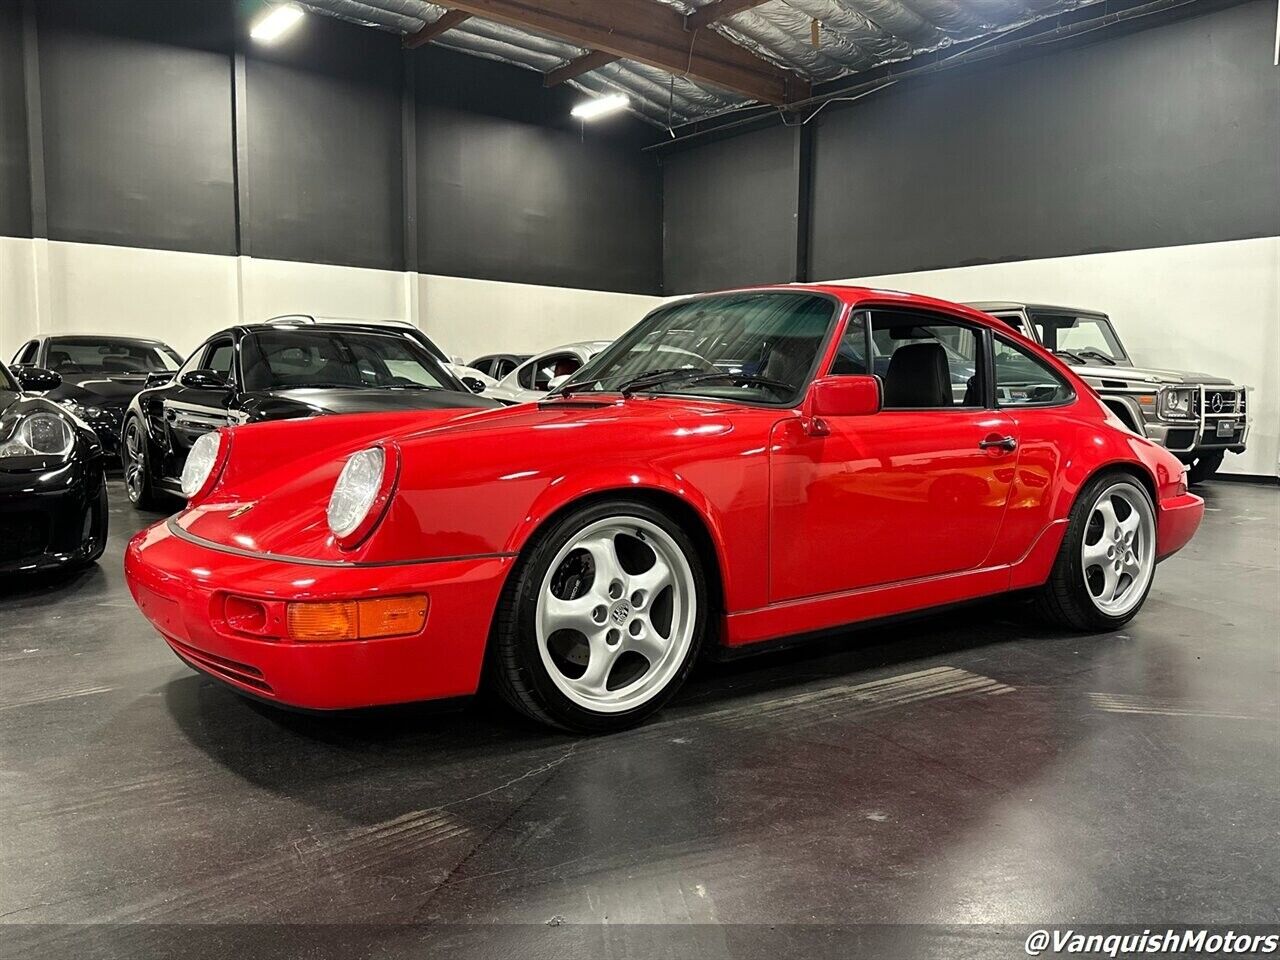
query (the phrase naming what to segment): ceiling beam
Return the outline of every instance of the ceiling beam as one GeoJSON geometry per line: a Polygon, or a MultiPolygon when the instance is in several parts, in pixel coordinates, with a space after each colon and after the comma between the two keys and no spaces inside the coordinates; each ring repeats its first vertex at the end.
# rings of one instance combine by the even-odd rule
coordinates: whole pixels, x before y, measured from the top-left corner
{"type": "Polygon", "coordinates": [[[544,87],[552,87],[590,71],[606,65],[620,59],[616,55],[602,51],[593,51],[570,61],[544,75],[544,87]]]}
{"type": "Polygon", "coordinates": [[[455,10],[447,10],[444,14],[436,20],[427,24],[417,32],[404,38],[402,47],[409,49],[420,47],[471,18],[471,14],[455,10]]]}
{"type": "Polygon", "coordinates": [[[696,10],[685,17],[685,26],[687,30],[694,30],[708,25],[721,19],[760,5],[766,0],[712,0],[714,1],[696,10]]]}
{"type": "Polygon", "coordinates": [[[588,49],[639,62],[771,104],[781,105],[805,95],[808,86],[798,77],[771,64],[715,32],[703,31],[692,35],[685,30],[684,17],[673,8],[646,0],[530,0],[439,0],[450,9],[513,26],[550,34],[588,49]]]}

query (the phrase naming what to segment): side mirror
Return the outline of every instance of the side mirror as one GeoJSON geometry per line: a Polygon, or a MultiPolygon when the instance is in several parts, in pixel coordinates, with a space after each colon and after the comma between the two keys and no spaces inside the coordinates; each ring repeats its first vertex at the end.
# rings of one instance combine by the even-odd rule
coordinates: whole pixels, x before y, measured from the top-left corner
{"type": "Polygon", "coordinates": [[[822,421],[827,418],[871,415],[879,412],[882,406],[882,386],[879,377],[867,375],[821,377],[812,384],[805,401],[803,412],[810,422],[810,434],[815,435],[825,435],[828,431],[822,421]]]}
{"type": "Polygon", "coordinates": [[[230,385],[225,377],[213,370],[197,369],[183,375],[180,382],[182,386],[193,389],[216,389],[225,390],[230,385]]]}
{"type": "Polygon", "coordinates": [[[570,379],[570,375],[562,375],[551,378],[548,382],[547,390],[552,390],[557,388],[562,385],[570,379]]]}
{"type": "Polygon", "coordinates": [[[463,376],[459,379],[470,391],[476,394],[481,394],[485,389],[484,383],[475,377],[467,376],[463,376]]]}
{"type": "Polygon", "coordinates": [[[148,374],[144,385],[144,389],[150,388],[166,384],[172,381],[175,375],[173,372],[153,372],[148,374]]]}
{"type": "Polygon", "coordinates": [[[63,382],[61,375],[51,370],[32,366],[14,368],[13,373],[24,391],[35,393],[44,393],[58,388],[63,382]]]}

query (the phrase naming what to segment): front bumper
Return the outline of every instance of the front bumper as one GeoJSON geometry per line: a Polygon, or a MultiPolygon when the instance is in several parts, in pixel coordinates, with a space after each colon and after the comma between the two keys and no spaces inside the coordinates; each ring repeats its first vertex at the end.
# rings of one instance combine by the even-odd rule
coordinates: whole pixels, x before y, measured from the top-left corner
{"type": "Polygon", "coordinates": [[[24,573],[55,569],[83,562],[96,552],[104,527],[98,513],[103,480],[101,459],[95,456],[87,459],[76,459],[48,470],[0,470],[0,574],[24,573]]]}
{"type": "Polygon", "coordinates": [[[1160,502],[1157,521],[1157,559],[1162,560],[1174,554],[1189,542],[1199,527],[1204,513],[1204,502],[1202,498],[1190,493],[1186,493],[1160,502]]]}
{"type": "Polygon", "coordinates": [[[1239,453],[1245,451],[1249,424],[1247,420],[1229,421],[1230,433],[1224,436],[1218,433],[1217,420],[1202,425],[1199,421],[1179,422],[1148,422],[1143,424],[1148,438],[1164,446],[1172,452],[1181,455],[1192,454],[1197,451],[1219,449],[1239,453]]]}
{"type": "Polygon", "coordinates": [[[513,557],[486,557],[392,566],[316,565],[230,553],[177,536],[166,520],[135,536],[125,552],[125,573],[136,603],[178,656],[194,668],[259,698],[308,709],[345,709],[473,694],[478,686],[491,618],[513,557]],[[268,602],[287,600],[333,601],[419,593],[428,594],[428,613],[424,631],[414,636],[358,641],[322,643],[260,638],[240,633],[221,616],[228,594],[268,602]]]}

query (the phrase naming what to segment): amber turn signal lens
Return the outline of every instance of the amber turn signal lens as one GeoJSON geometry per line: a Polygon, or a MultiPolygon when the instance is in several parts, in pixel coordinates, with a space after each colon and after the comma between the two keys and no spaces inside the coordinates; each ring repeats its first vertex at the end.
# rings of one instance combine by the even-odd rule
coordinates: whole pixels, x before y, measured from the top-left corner
{"type": "Polygon", "coordinates": [[[290,603],[287,609],[287,624],[290,638],[299,641],[317,642],[365,639],[410,635],[420,632],[425,624],[428,603],[426,595],[331,603],[290,603]]]}
{"type": "Polygon", "coordinates": [[[358,614],[356,602],[340,603],[292,603],[288,605],[286,616],[289,635],[293,640],[312,641],[333,641],[357,639],[358,614]]]}
{"type": "Polygon", "coordinates": [[[423,595],[361,601],[357,603],[360,639],[416,634],[424,628],[427,609],[427,598],[423,595]]]}

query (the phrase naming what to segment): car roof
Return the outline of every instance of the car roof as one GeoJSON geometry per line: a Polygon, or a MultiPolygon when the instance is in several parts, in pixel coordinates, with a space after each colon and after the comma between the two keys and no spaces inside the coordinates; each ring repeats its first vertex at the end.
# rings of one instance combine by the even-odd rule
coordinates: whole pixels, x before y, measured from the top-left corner
{"type": "Polygon", "coordinates": [[[601,350],[610,345],[614,341],[608,340],[592,340],[590,341],[580,341],[564,344],[538,352],[530,357],[538,357],[553,353],[580,350],[586,351],[601,350]]]}
{"type": "MultiPolygon", "coordinates": [[[[326,320],[321,321],[325,330],[349,330],[387,332],[423,333],[420,329],[406,323],[359,320],[326,320]]],[[[301,322],[292,325],[280,318],[272,321],[239,325],[235,328],[248,332],[262,332],[284,330],[315,330],[320,324],[301,322]]]]}
{"type": "Polygon", "coordinates": [[[1050,312],[1097,316],[1107,316],[1104,312],[1096,310],[1057,305],[1008,301],[979,301],[977,302],[965,302],[964,305],[986,312],[1001,310],[1041,310],[1050,312]]]}
{"type": "Polygon", "coordinates": [[[42,339],[52,342],[67,340],[93,340],[106,342],[137,343],[168,347],[165,342],[151,338],[112,334],[80,333],[60,333],[43,335],[35,339],[42,339]]]}

